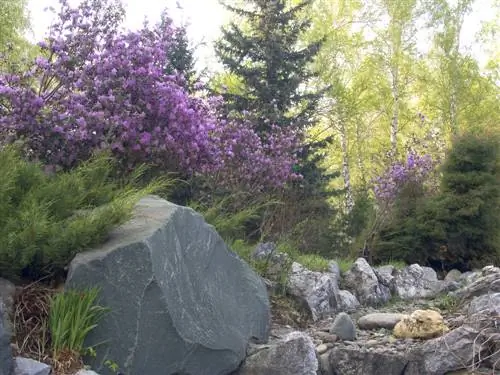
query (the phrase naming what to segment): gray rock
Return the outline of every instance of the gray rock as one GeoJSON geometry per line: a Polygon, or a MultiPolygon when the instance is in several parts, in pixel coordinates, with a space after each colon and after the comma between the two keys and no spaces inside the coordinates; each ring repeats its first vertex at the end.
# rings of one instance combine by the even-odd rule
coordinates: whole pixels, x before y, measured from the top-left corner
{"type": "Polygon", "coordinates": [[[352,291],[362,305],[371,306],[376,306],[384,304],[391,298],[390,289],[386,286],[380,284],[376,274],[364,258],[358,258],[348,272],[344,276],[344,285],[348,290],[352,291]]]}
{"type": "Polygon", "coordinates": [[[469,284],[473,282],[478,278],[482,276],[480,271],[468,271],[463,273],[458,281],[464,284],[469,284]]]}
{"type": "Polygon", "coordinates": [[[451,270],[446,274],[444,281],[460,281],[462,274],[459,270],[455,269],[451,270]]]}
{"type": "Polygon", "coordinates": [[[32,359],[21,357],[15,357],[14,375],[49,375],[51,372],[51,366],[37,361],[32,359]]]}
{"type": "Polygon", "coordinates": [[[356,328],[354,323],[351,318],[347,313],[341,312],[336,316],[334,321],[330,329],[330,333],[335,335],[342,340],[347,341],[352,341],[356,340],[356,328]]]}
{"type": "Polygon", "coordinates": [[[8,280],[0,278],[0,300],[2,300],[5,306],[5,311],[6,315],[5,319],[12,315],[16,288],[14,284],[8,280]]]}
{"type": "Polygon", "coordinates": [[[381,284],[387,287],[390,287],[394,278],[395,267],[391,265],[386,265],[375,268],[374,271],[380,284],[381,284]]]}
{"type": "Polygon", "coordinates": [[[346,290],[339,290],[338,293],[338,299],[339,303],[338,304],[339,308],[338,311],[349,312],[353,312],[355,311],[361,306],[357,298],[350,292],[346,290]]]}
{"type": "Polygon", "coordinates": [[[318,370],[318,360],[316,354],[315,347],[310,337],[306,333],[295,331],[287,335],[283,340],[271,345],[266,345],[260,350],[246,358],[244,363],[236,374],[241,375],[316,375],[318,370]]]}
{"type": "Polygon", "coordinates": [[[6,315],[5,307],[1,298],[0,299],[0,375],[11,375],[14,366],[13,361],[11,348],[10,344],[11,338],[11,331],[9,325],[5,323],[8,319],[3,315],[6,315]]]}
{"type": "Polygon", "coordinates": [[[252,254],[252,258],[258,260],[263,260],[269,257],[273,254],[276,253],[276,244],[272,242],[269,242],[265,243],[261,243],[257,244],[252,254]]]}
{"type": "Polygon", "coordinates": [[[330,273],[314,272],[307,269],[298,263],[293,262],[287,282],[287,291],[291,296],[300,301],[301,304],[306,307],[311,318],[315,321],[338,311],[348,303],[342,299],[338,285],[338,281],[334,274],[330,273]]]}
{"type": "Polygon", "coordinates": [[[99,374],[91,370],[82,369],[78,371],[75,375],[99,375],[99,374]]]}
{"type": "Polygon", "coordinates": [[[90,366],[103,375],[112,373],[103,363],[110,358],[127,374],[228,374],[236,369],[244,358],[249,341],[266,342],[269,333],[270,315],[268,296],[264,283],[238,256],[229,250],[212,226],[206,224],[202,217],[189,208],[178,206],[156,197],[150,196],[141,200],[136,206],[132,220],[113,231],[108,242],[95,250],[78,254],[70,264],[66,287],[70,288],[101,287],[100,304],[111,308],[111,312],[101,321],[99,326],[88,335],[85,346],[98,345],[96,361],[88,358],[90,366]]]}
{"type": "Polygon", "coordinates": [[[422,358],[424,373],[428,375],[441,375],[451,371],[462,369],[471,365],[477,356],[485,357],[488,347],[482,344],[484,340],[481,340],[479,331],[470,327],[462,326],[438,338],[425,341],[421,347],[416,350],[414,354],[422,358]]]}
{"type": "Polygon", "coordinates": [[[341,277],[341,273],[340,268],[337,262],[332,260],[333,261],[329,261],[328,266],[328,271],[336,276],[336,277],[339,281],[341,277]]]}
{"type": "Polygon", "coordinates": [[[404,317],[406,316],[405,314],[395,313],[373,313],[362,316],[357,322],[360,329],[370,330],[383,328],[392,330],[397,323],[404,317]]]}
{"type": "Polygon", "coordinates": [[[450,293],[450,294],[463,300],[470,300],[474,297],[484,295],[490,293],[500,293],[500,272],[488,272],[488,271],[482,275],[478,277],[471,283],[462,288],[450,293]]]}
{"type": "Polygon", "coordinates": [[[283,279],[283,273],[288,271],[288,267],[290,263],[290,257],[285,253],[278,252],[275,244],[271,242],[267,243],[259,243],[256,247],[252,255],[252,259],[260,261],[267,263],[266,264],[265,276],[270,279],[270,281],[278,283],[283,279]]]}
{"type": "Polygon", "coordinates": [[[328,360],[330,369],[323,374],[346,375],[421,375],[425,373],[420,372],[420,364],[417,359],[413,360],[408,359],[404,353],[399,353],[372,351],[364,351],[356,348],[336,346],[330,350],[328,360]]]}
{"type": "Polygon", "coordinates": [[[468,315],[480,314],[489,315],[493,316],[500,317],[500,293],[495,293],[491,294],[487,294],[477,297],[473,298],[468,308],[468,315]]]}
{"type": "Polygon", "coordinates": [[[494,265],[488,265],[490,266],[486,266],[481,269],[481,273],[484,277],[485,276],[493,274],[500,274],[500,267],[492,266],[494,265]]]}
{"type": "Polygon", "coordinates": [[[400,271],[396,269],[391,289],[394,294],[402,299],[431,298],[436,296],[443,291],[445,287],[445,283],[438,280],[436,272],[432,269],[428,267],[422,267],[417,264],[413,264],[400,271]]]}

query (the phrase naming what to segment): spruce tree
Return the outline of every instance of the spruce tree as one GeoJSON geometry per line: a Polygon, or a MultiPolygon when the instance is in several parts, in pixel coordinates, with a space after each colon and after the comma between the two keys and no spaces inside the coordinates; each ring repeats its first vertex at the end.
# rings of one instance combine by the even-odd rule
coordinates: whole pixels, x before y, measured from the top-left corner
{"type": "MultiPolygon", "coordinates": [[[[323,40],[304,45],[301,36],[310,28],[311,20],[305,15],[313,0],[302,0],[298,5],[290,6],[288,0],[247,0],[240,6],[227,2],[222,4],[234,14],[234,20],[222,30],[223,37],[216,43],[216,54],[228,73],[238,78],[242,85],[242,90],[221,93],[225,100],[227,113],[231,117],[236,118],[243,117],[250,120],[257,132],[262,133],[270,131],[272,125],[289,128],[304,136],[307,127],[315,123],[315,111],[323,92],[312,92],[307,90],[307,83],[317,75],[310,70],[310,65],[323,44],[323,40]]],[[[329,174],[318,166],[319,158],[318,151],[325,147],[325,142],[311,142],[304,144],[299,156],[299,164],[296,169],[304,178],[299,182],[293,184],[284,192],[283,199],[293,204],[282,206],[285,212],[275,212],[276,222],[273,227],[277,235],[288,234],[290,239],[303,251],[321,252],[325,253],[331,250],[331,232],[330,223],[334,212],[326,200],[331,193],[327,188],[329,180],[337,175],[329,174]],[[288,217],[280,221],[279,217],[288,217]]]]}
{"type": "Polygon", "coordinates": [[[287,0],[248,0],[243,8],[223,3],[223,5],[235,15],[237,19],[221,30],[223,36],[216,44],[216,55],[227,70],[241,79],[244,86],[244,93],[222,93],[228,107],[229,113],[237,116],[243,112],[255,122],[258,131],[267,131],[271,124],[282,126],[292,126],[302,129],[313,121],[315,108],[322,93],[304,91],[304,84],[315,75],[307,68],[321,47],[322,41],[299,47],[300,36],[310,27],[311,21],[301,14],[313,1],[304,0],[294,7],[287,7],[287,0]]]}

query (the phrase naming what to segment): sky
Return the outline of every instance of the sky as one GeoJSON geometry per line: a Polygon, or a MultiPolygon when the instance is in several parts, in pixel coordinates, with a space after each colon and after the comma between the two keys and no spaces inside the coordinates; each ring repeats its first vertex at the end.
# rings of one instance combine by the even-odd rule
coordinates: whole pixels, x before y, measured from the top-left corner
{"type": "MultiPolygon", "coordinates": [[[[220,32],[220,27],[228,21],[229,15],[217,0],[122,0],[126,9],[125,27],[133,30],[141,27],[146,17],[152,24],[160,20],[161,13],[165,8],[169,9],[169,14],[176,24],[187,24],[189,37],[195,45],[204,43],[206,47],[200,45],[196,54],[198,68],[217,65],[212,49],[212,44],[217,38],[220,32]],[[177,3],[181,4],[182,10],[177,9],[177,3]]],[[[29,10],[32,23],[32,30],[29,36],[33,41],[39,41],[49,29],[53,15],[49,12],[44,12],[44,9],[51,6],[58,9],[59,0],[29,0],[29,10]]],[[[71,4],[78,3],[78,0],[70,0],[71,4]]]]}
{"type": "MultiPolygon", "coordinates": [[[[209,67],[212,71],[217,65],[213,50],[212,44],[220,34],[220,27],[228,22],[230,14],[219,4],[219,0],[123,0],[127,13],[124,26],[132,30],[141,27],[145,17],[153,23],[159,20],[161,12],[166,8],[176,24],[188,24],[188,36],[195,45],[202,43],[196,51],[197,65],[199,69],[209,67]],[[177,3],[181,4],[182,10],[177,9],[177,3]]],[[[474,36],[479,30],[481,21],[491,19],[492,15],[492,4],[494,0],[477,0],[473,13],[466,18],[463,28],[461,40],[464,49],[469,50],[479,61],[482,66],[486,61],[486,57],[478,44],[474,42],[474,36]]],[[[29,9],[32,22],[32,32],[29,37],[36,42],[43,37],[51,23],[52,16],[51,12],[44,12],[45,8],[52,6],[58,9],[58,0],[29,0],[29,9]]],[[[70,0],[71,4],[80,0],[70,0]]]]}

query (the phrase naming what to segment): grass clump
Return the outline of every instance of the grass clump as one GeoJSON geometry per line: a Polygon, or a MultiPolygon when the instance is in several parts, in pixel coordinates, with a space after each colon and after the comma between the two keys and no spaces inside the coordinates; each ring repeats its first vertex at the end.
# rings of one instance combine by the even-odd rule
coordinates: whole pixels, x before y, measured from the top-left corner
{"type": "Polygon", "coordinates": [[[350,270],[352,267],[355,261],[351,259],[347,258],[343,258],[341,259],[337,259],[335,260],[337,263],[342,274],[350,270]]]}
{"type": "Polygon", "coordinates": [[[95,304],[99,293],[99,288],[92,288],[83,291],[73,290],[69,290],[54,295],[50,301],[50,308],[48,325],[51,339],[51,348],[53,361],[60,366],[64,368],[71,367],[72,364],[79,362],[80,358],[85,352],[84,342],[87,335],[95,328],[101,319],[110,309],[95,304]]]}
{"type": "Polygon", "coordinates": [[[95,157],[72,171],[47,174],[41,165],[23,160],[15,149],[8,147],[0,151],[0,231],[0,277],[16,280],[22,279],[37,280],[41,278],[54,278],[64,273],[64,268],[77,253],[103,242],[112,228],[124,222],[131,217],[133,208],[140,198],[163,188],[170,183],[166,180],[156,180],[144,187],[140,187],[141,178],[146,171],[144,167],[138,168],[130,177],[118,179],[113,173],[116,169],[114,159],[104,154],[95,157]]]}
{"type": "Polygon", "coordinates": [[[444,294],[436,299],[436,305],[440,310],[445,311],[452,313],[456,312],[459,309],[461,301],[458,297],[452,295],[446,294],[444,294]]]}
{"type": "Polygon", "coordinates": [[[312,271],[325,272],[329,269],[328,268],[329,261],[319,255],[315,254],[301,254],[296,258],[296,262],[297,262],[312,271]]]}

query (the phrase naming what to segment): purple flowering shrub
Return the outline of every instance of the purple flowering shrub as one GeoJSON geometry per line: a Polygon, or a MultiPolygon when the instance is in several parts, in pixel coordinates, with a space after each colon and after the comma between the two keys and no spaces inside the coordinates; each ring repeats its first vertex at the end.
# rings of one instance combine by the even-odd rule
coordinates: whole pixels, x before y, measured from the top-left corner
{"type": "Polygon", "coordinates": [[[147,24],[139,32],[121,32],[118,28],[124,14],[119,2],[108,0],[85,0],[76,8],[72,8],[66,0],[60,0],[61,9],[48,37],[38,45],[42,51],[29,70],[20,75],[0,75],[0,134],[5,142],[22,140],[30,156],[47,164],[65,169],[72,168],[99,150],[112,150],[126,168],[131,169],[138,164],[146,162],[166,171],[179,172],[185,176],[199,174],[215,178],[221,183],[243,185],[261,188],[268,186],[280,186],[293,177],[292,168],[297,140],[294,134],[285,134],[278,127],[264,137],[259,137],[251,124],[244,122],[226,122],[218,117],[217,109],[221,98],[195,96],[186,91],[182,72],[164,73],[174,41],[175,27],[170,22],[150,28],[147,24]]]}
{"type": "Polygon", "coordinates": [[[433,160],[430,155],[418,155],[415,151],[410,151],[407,155],[405,162],[396,162],[390,165],[388,169],[380,176],[374,179],[374,193],[377,200],[380,204],[386,205],[394,202],[404,187],[411,183],[417,185],[423,184],[433,170],[434,166],[433,160]]]}

